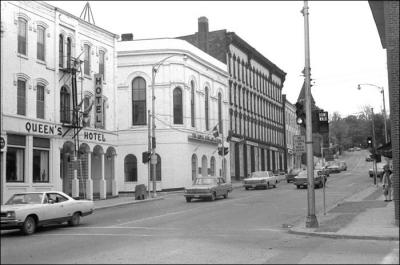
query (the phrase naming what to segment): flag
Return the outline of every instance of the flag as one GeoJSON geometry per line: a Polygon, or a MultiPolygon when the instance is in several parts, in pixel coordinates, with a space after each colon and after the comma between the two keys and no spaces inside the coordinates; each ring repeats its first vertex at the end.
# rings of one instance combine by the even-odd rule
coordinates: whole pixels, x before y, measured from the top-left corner
{"type": "Polygon", "coordinates": [[[219,135],[218,128],[218,124],[216,125],[215,126],[212,130],[212,133],[214,137],[218,137],[219,135]]]}

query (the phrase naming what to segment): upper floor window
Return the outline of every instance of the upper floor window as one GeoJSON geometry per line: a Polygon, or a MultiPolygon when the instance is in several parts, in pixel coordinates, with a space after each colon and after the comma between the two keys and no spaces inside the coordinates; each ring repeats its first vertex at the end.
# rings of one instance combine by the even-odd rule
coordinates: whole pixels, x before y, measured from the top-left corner
{"type": "Polygon", "coordinates": [[[222,94],[220,93],[218,93],[218,117],[219,131],[222,132],[223,132],[223,128],[222,111],[222,94]]]}
{"type": "Polygon", "coordinates": [[[60,122],[65,123],[70,123],[71,120],[70,115],[70,94],[68,90],[64,85],[61,89],[60,94],[60,122]]]}
{"type": "Polygon", "coordinates": [[[194,127],[195,127],[195,92],[194,81],[191,81],[191,126],[194,127]]]}
{"type": "Polygon", "coordinates": [[[37,58],[38,60],[45,61],[45,28],[42,26],[38,26],[37,29],[37,58]]]}
{"type": "Polygon", "coordinates": [[[90,75],[90,46],[87,44],[85,44],[84,47],[84,74],[86,75],[90,75]]]}
{"type": "Polygon", "coordinates": [[[17,114],[22,115],[26,115],[26,81],[24,80],[19,79],[18,81],[17,88],[17,114]]]}
{"type": "Polygon", "coordinates": [[[62,34],[60,34],[59,37],[59,67],[63,68],[64,64],[64,38],[62,34]]]}
{"type": "Polygon", "coordinates": [[[41,84],[38,84],[37,87],[37,99],[36,97],[37,105],[36,111],[37,115],[37,118],[42,119],[46,118],[45,117],[45,86],[41,84]]]}
{"type": "Polygon", "coordinates": [[[146,84],[145,80],[141,77],[136,77],[132,82],[132,124],[135,125],[145,125],[146,123],[146,84]]]}
{"type": "Polygon", "coordinates": [[[105,80],[105,52],[102,50],[100,50],[99,53],[99,74],[102,74],[103,76],[103,80],[105,80]]]}
{"type": "Polygon", "coordinates": [[[27,22],[25,19],[21,18],[19,18],[18,21],[18,53],[20,54],[27,55],[27,22]]]}
{"type": "Polygon", "coordinates": [[[72,41],[70,37],[68,37],[67,40],[67,68],[70,68],[71,67],[71,63],[72,57],[71,59],[72,49],[72,41]]]}
{"type": "Polygon", "coordinates": [[[209,129],[209,98],[208,100],[209,94],[208,94],[209,92],[208,87],[205,87],[205,123],[206,131],[210,130],[209,129]]]}
{"type": "Polygon", "coordinates": [[[173,94],[173,114],[174,124],[183,124],[183,120],[182,101],[182,90],[178,87],[174,89],[173,94]]]}

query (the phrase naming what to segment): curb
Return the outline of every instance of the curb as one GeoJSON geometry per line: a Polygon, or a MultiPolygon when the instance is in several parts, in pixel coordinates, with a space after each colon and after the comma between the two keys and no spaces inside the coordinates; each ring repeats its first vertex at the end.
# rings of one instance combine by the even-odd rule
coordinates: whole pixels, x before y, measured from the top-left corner
{"type": "Polygon", "coordinates": [[[393,241],[399,241],[399,237],[393,236],[369,236],[355,235],[335,234],[328,234],[313,232],[307,232],[297,231],[290,229],[288,232],[291,234],[305,235],[323,237],[327,238],[342,239],[349,239],[370,240],[374,240],[393,241]]]}
{"type": "Polygon", "coordinates": [[[94,210],[97,210],[109,208],[120,206],[131,204],[144,203],[152,201],[161,200],[165,199],[163,198],[165,197],[158,197],[156,198],[151,198],[144,200],[135,200],[123,202],[117,203],[110,205],[99,206],[97,207],[95,206],[94,210]]]}

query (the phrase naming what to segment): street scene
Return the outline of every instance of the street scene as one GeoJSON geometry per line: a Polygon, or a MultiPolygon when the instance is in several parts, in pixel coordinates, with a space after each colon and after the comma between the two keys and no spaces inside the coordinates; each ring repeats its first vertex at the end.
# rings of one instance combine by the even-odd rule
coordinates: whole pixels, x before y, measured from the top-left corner
{"type": "Polygon", "coordinates": [[[211,1],[1,1],[1,227],[1,264],[399,264],[399,1],[316,2],[312,1],[211,1]],[[342,11],[341,20],[333,16],[342,11]]]}

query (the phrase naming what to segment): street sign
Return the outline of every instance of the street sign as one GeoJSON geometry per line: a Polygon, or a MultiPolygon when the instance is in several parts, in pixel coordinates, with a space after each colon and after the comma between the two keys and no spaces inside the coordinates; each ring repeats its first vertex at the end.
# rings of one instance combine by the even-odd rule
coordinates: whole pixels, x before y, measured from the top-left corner
{"type": "Polygon", "coordinates": [[[151,164],[157,164],[157,156],[154,154],[152,154],[151,157],[151,162],[150,160],[151,164]]]}
{"type": "Polygon", "coordinates": [[[306,151],[305,140],[305,136],[303,135],[294,135],[293,138],[293,148],[295,153],[298,154],[305,153],[306,151]]]}

